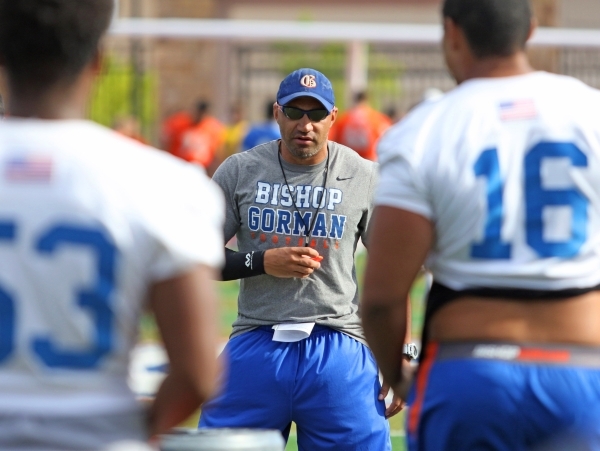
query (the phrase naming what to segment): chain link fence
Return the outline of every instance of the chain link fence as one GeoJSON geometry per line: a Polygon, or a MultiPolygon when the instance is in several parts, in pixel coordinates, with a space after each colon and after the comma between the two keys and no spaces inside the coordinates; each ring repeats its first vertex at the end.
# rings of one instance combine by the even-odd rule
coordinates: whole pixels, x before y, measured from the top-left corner
{"type": "MultiPolygon", "coordinates": [[[[138,39],[120,38],[111,40],[103,74],[98,81],[90,108],[90,118],[111,127],[123,116],[137,119],[142,135],[152,144],[159,145],[160,123],[170,113],[164,105],[164,90],[175,90],[180,86],[193,86],[192,74],[185,66],[177,70],[166,66],[170,58],[193,61],[197,65],[211,69],[215,63],[206,54],[196,55],[188,40],[170,42],[167,52],[161,49],[161,41],[156,39],[138,39]]],[[[347,48],[345,44],[332,43],[322,44],[286,43],[232,44],[228,57],[229,96],[232,102],[242,106],[245,117],[251,121],[263,120],[265,102],[274,100],[281,78],[298,67],[312,67],[326,74],[333,84],[337,97],[338,107],[342,110],[350,106],[344,94],[347,90],[347,48]]],[[[400,117],[421,100],[427,89],[434,88],[444,91],[451,90],[455,83],[447,73],[440,46],[422,45],[396,45],[379,44],[368,46],[368,79],[367,90],[371,104],[380,111],[400,117]]],[[[532,59],[538,68],[573,76],[594,87],[600,88],[600,48],[562,48],[532,50],[532,59]]],[[[194,99],[184,93],[185,103],[180,108],[190,107],[194,99]]]]}

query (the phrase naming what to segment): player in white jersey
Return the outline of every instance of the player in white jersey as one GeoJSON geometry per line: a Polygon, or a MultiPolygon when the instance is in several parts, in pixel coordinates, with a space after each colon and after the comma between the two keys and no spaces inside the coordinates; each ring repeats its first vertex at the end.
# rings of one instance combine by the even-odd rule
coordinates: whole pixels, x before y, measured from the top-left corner
{"type": "Polygon", "coordinates": [[[217,374],[214,302],[211,279],[222,263],[222,200],[219,191],[197,168],[82,119],[88,93],[100,64],[98,44],[110,21],[113,0],[0,0],[0,58],[6,71],[9,91],[8,118],[0,124],[0,449],[53,450],[97,450],[124,440],[146,443],[150,436],[164,432],[187,418],[213,391],[217,374]],[[140,406],[127,385],[129,354],[136,341],[140,316],[147,306],[154,312],[170,361],[170,369],[148,413],[140,406]]]}
{"type": "Polygon", "coordinates": [[[364,330],[386,380],[401,393],[410,385],[410,375],[404,373],[399,360],[407,320],[404,301],[414,278],[425,261],[435,281],[429,296],[423,337],[425,350],[409,397],[408,442],[410,450],[470,450],[591,449],[600,449],[600,154],[600,92],[572,78],[533,71],[527,59],[524,46],[534,27],[528,0],[444,0],[444,51],[449,69],[460,85],[437,101],[421,106],[386,134],[379,147],[381,182],[377,195],[363,303],[364,330]]]}

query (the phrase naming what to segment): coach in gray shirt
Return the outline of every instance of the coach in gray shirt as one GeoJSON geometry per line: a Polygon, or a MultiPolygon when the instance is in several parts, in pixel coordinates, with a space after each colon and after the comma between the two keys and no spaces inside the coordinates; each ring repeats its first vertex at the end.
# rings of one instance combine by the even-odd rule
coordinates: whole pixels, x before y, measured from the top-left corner
{"type": "Polygon", "coordinates": [[[283,138],[229,157],[215,173],[214,179],[224,191],[226,199],[225,241],[237,235],[239,253],[228,250],[223,279],[241,279],[237,318],[224,353],[227,359],[228,375],[221,395],[204,406],[199,427],[244,427],[280,429],[286,440],[292,420],[297,426],[299,450],[391,450],[387,417],[402,409],[398,399],[386,411],[383,399],[389,389],[380,387],[377,367],[371,352],[365,344],[360,322],[354,255],[359,238],[366,242],[374,188],[377,177],[376,165],[360,157],[352,150],[326,139],[337,114],[331,82],[321,73],[311,69],[300,69],[287,76],[281,83],[273,110],[283,138]]]}

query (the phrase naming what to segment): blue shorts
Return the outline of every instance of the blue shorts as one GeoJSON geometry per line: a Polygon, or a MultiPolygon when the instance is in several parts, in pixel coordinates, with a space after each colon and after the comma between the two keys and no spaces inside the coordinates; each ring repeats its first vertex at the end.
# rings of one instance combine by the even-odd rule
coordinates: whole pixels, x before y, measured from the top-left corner
{"type": "Polygon", "coordinates": [[[429,346],[408,400],[410,407],[407,419],[408,447],[410,451],[454,451],[459,450],[480,451],[559,451],[600,450],[600,348],[532,346],[507,344],[444,343],[440,345],[434,343],[429,346]]]}
{"type": "Polygon", "coordinates": [[[376,363],[370,350],[364,345],[342,333],[317,324],[309,337],[298,342],[286,343],[272,341],[273,333],[271,327],[264,326],[233,338],[228,342],[223,355],[227,357],[228,377],[224,384],[223,393],[203,406],[199,427],[242,427],[280,429],[286,440],[292,421],[296,423],[299,450],[311,451],[330,450],[363,450],[382,451],[391,450],[389,424],[385,418],[385,403],[378,400],[380,385],[376,363]]]}

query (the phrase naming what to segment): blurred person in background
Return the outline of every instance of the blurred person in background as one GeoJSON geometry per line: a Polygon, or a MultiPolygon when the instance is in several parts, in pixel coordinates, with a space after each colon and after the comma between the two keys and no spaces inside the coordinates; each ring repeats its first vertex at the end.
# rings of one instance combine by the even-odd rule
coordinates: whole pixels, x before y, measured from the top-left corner
{"type": "Polygon", "coordinates": [[[381,136],[392,124],[391,119],[387,116],[374,109],[369,105],[367,92],[360,92],[355,97],[355,102],[354,106],[339,117],[336,123],[332,128],[330,135],[330,139],[346,146],[354,150],[362,157],[375,162],[377,158],[376,151],[376,146],[381,136]]]}
{"type": "Polygon", "coordinates": [[[7,77],[10,117],[0,123],[0,450],[100,450],[126,442],[146,446],[148,439],[181,423],[215,390],[217,374],[215,297],[212,280],[223,259],[222,238],[223,200],[218,188],[199,171],[163,152],[137,143],[101,126],[83,119],[91,87],[101,67],[99,43],[112,18],[113,0],[0,0],[0,58],[7,77]],[[128,363],[137,335],[141,315],[146,307],[154,313],[170,362],[170,369],[148,411],[140,405],[128,386],[128,363]]]}
{"type": "Polygon", "coordinates": [[[199,427],[242,427],[279,429],[287,440],[292,421],[296,423],[299,449],[307,451],[344,450],[391,450],[387,418],[401,410],[402,402],[396,397],[386,410],[384,399],[390,388],[380,384],[372,353],[365,344],[359,316],[358,293],[354,255],[359,238],[366,240],[377,173],[375,164],[359,157],[354,151],[327,139],[329,130],[338,116],[331,82],[321,72],[305,68],[292,72],[281,82],[276,101],[271,108],[282,137],[228,158],[217,170],[213,178],[224,191],[226,200],[225,242],[237,234],[239,253],[226,248],[226,264],[222,274],[223,280],[241,279],[238,301],[238,316],[223,354],[228,370],[223,392],[203,406],[199,427]]]}
{"type": "Polygon", "coordinates": [[[164,120],[161,130],[161,142],[162,148],[171,154],[175,156],[181,147],[183,134],[193,125],[193,121],[192,114],[186,110],[182,110],[171,114],[164,120]]]}
{"type": "Polygon", "coordinates": [[[423,352],[415,381],[410,391],[407,430],[409,451],[487,450],[491,451],[572,450],[600,450],[600,204],[600,92],[571,77],[534,71],[527,58],[526,43],[535,29],[531,6],[527,0],[444,0],[443,5],[443,48],[447,64],[459,86],[443,96],[416,107],[402,122],[387,132],[379,147],[381,181],[377,193],[362,303],[364,330],[386,380],[401,394],[412,384],[399,359],[407,322],[404,300],[425,259],[433,275],[423,333],[423,352]]]}
{"type": "Polygon", "coordinates": [[[180,148],[175,151],[174,155],[194,164],[202,166],[210,176],[219,164],[217,156],[221,151],[225,137],[225,126],[218,120],[209,114],[210,104],[205,101],[199,101],[196,106],[192,119],[192,124],[182,135],[180,148]]]}
{"type": "Polygon", "coordinates": [[[222,150],[219,155],[220,162],[224,161],[226,158],[240,151],[241,149],[242,141],[248,130],[248,122],[244,117],[242,106],[238,103],[231,107],[231,119],[229,125],[226,126],[223,147],[222,145],[222,150]]]}
{"type": "Polygon", "coordinates": [[[141,126],[139,121],[136,117],[129,115],[124,115],[116,118],[112,127],[114,131],[122,135],[135,140],[143,144],[147,144],[141,133],[141,126]]]}
{"type": "Polygon", "coordinates": [[[264,107],[264,121],[251,126],[243,140],[242,147],[242,151],[247,151],[257,146],[280,138],[281,136],[279,126],[274,118],[273,109],[274,101],[268,101],[264,107]]]}
{"type": "Polygon", "coordinates": [[[390,120],[392,125],[393,124],[399,122],[403,117],[404,115],[400,112],[398,110],[395,106],[390,106],[385,110],[385,114],[390,120]]]}

